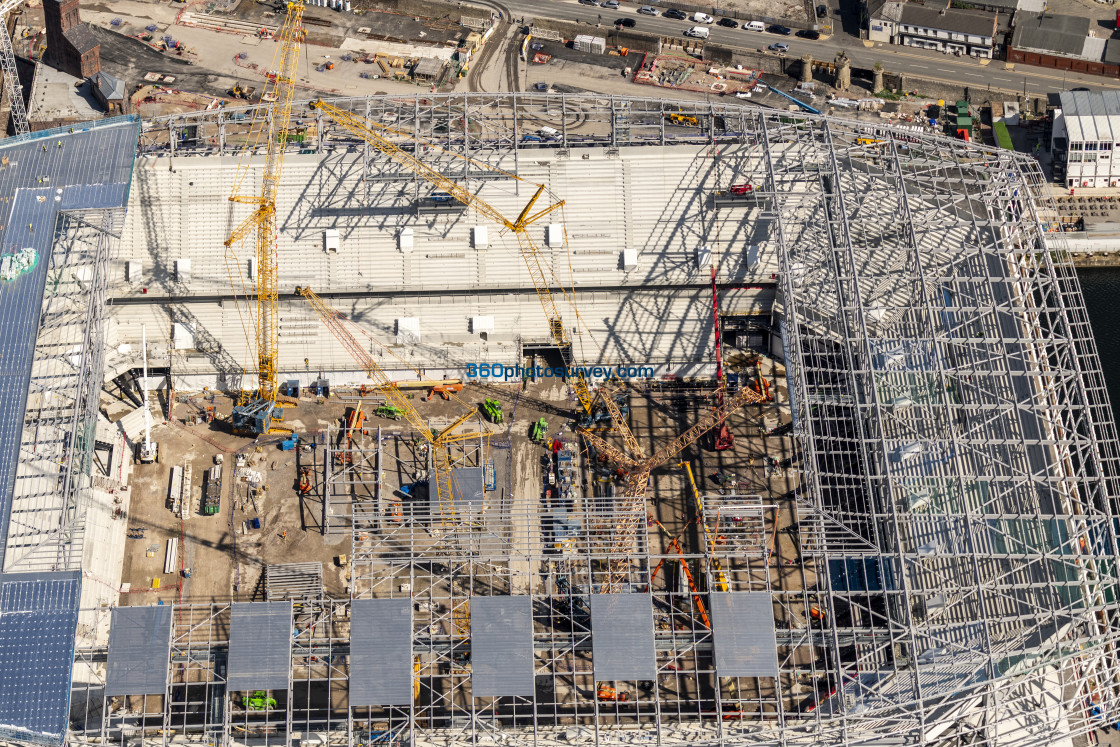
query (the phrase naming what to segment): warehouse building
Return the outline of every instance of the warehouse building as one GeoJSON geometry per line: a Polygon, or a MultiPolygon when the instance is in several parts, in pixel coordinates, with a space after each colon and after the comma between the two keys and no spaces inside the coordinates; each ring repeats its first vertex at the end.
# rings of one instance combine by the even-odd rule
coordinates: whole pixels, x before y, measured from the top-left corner
{"type": "Polygon", "coordinates": [[[1120,94],[1114,91],[1095,92],[1085,91],[1066,91],[1059,94],[1060,108],[1055,109],[1051,145],[1054,161],[1055,178],[1064,180],[1067,187],[1113,187],[1120,184],[1120,163],[1112,156],[1120,152],[1120,94]]]}

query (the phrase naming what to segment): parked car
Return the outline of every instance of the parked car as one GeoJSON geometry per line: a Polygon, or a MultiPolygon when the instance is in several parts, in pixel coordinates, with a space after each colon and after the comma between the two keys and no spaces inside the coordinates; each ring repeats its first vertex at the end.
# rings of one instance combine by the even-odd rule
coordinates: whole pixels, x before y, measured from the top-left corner
{"type": "Polygon", "coordinates": [[[793,31],[789,28],[784,26],[778,25],[772,25],[766,30],[769,32],[774,34],[790,36],[793,31]]]}
{"type": "Polygon", "coordinates": [[[637,13],[645,15],[656,16],[660,15],[660,11],[650,6],[646,5],[641,7],[637,9],[637,13]]]}
{"type": "Polygon", "coordinates": [[[738,28],[739,26],[738,22],[732,19],[728,18],[721,18],[717,25],[724,27],[731,28],[738,28]]]}
{"type": "Polygon", "coordinates": [[[675,9],[669,9],[663,12],[663,18],[674,20],[683,20],[687,19],[687,14],[682,11],[675,9]]]}
{"type": "Polygon", "coordinates": [[[802,38],[813,40],[819,40],[820,36],[819,32],[812,30],[807,30],[803,29],[796,32],[796,36],[802,38]]]}
{"type": "Polygon", "coordinates": [[[635,20],[630,18],[620,18],[615,21],[616,26],[628,28],[633,28],[636,24],[635,20]]]}
{"type": "Polygon", "coordinates": [[[789,45],[783,42],[776,42],[771,44],[766,48],[770,51],[773,51],[781,53],[789,52],[789,45]]]}
{"type": "Polygon", "coordinates": [[[827,5],[817,5],[816,8],[816,14],[818,18],[823,18],[827,16],[828,10],[827,5]]]}
{"type": "Polygon", "coordinates": [[[578,0],[580,4],[598,6],[598,0],[578,0]]]}
{"type": "Polygon", "coordinates": [[[605,8],[612,9],[617,9],[620,7],[619,0],[603,0],[600,5],[605,8]]]}

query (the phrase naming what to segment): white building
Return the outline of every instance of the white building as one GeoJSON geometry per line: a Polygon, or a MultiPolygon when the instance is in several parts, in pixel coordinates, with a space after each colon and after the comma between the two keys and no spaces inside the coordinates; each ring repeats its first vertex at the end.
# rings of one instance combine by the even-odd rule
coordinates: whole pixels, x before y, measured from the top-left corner
{"type": "Polygon", "coordinates": [[[1112,91],[1097,92],[1080,91],[1060,93],[1061,108],[1055,111],[1052,135],[1052,151],[1054,159],[1054,176],[1064,178],[1067,187],[1103,187],[1120,186],[1120,166],[1112,157],[1114,149],[1120,149],[1120,92],[1112,91]]]}
{"type": "Polygon", "coordinates": [[[869,40],[940,51],[951,54],[988,58],[993,57],[993,47],[999,15],[983,11],[953,8],[946,5],[941,7],[890,0],[882,3],[869,4],[869,40]]]}

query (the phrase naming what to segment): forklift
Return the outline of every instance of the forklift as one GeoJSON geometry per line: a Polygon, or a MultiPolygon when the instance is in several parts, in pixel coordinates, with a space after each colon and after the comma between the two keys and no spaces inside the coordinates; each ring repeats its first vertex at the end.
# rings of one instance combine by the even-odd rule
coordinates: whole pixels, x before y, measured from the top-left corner
{"type": "Polygon", "coordinates": [[[503,421],[502,405],[497,399],[488,398],[483,401],[483,411],[489,421],[495,424],[501,424],[503,421]]]}
{"type": "Polygon", "coordinates": [[[536,443],[541,443],[547,430],[547,423],[545,418],[543,416],[531,426],[529,437],[531,442],[536,443]]]}

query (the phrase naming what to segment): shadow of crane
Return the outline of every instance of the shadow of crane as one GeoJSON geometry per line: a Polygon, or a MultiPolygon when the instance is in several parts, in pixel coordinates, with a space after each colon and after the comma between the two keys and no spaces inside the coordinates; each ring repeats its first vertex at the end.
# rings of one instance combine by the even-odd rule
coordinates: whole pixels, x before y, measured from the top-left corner
{"type": "Polygon", "coordinates": [[[244,371],[237,361],[183,303],[172,303],[169,308],[172,323],[181,323],[193,331],[195,348],[200,353],[205,355],[218,373],[217,388],[226,393],[241,393],[244,371]]]}

